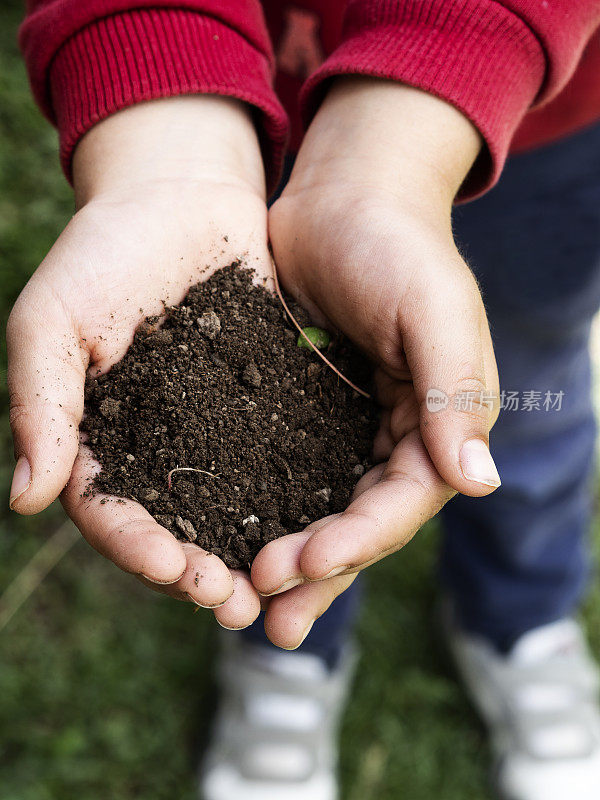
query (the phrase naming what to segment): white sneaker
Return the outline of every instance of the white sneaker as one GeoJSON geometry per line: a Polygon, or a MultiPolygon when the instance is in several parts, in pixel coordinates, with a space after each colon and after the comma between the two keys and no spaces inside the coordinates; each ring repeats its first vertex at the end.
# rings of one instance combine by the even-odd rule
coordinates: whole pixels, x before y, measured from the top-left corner
{"type": "Polygon", "coordinates": [[[598,702],[599,678],[598,667],[592,659],[579,625],[571,619],[565,619],[528,632],[519,639],[507,655],[502,655],[485,640],[460,630],[449,612],[444,614],[444,635],[461,677],[472,700],[488,728],[496,761],[495,781],[499,795],[504,800],[598,800],[600,796],[600,708],[598,702]]]}
{"type": "Polygon", "coordinates": [[[202,800],[336,800],[338,793],[336,773],[338,723],[349,686],[355,660],[353,654],[345,654],[336,670],[329,670],[320,658],[300,652],[285,652],[250,644],[234,633],[222,635],[224,645],[218,668],[221,695],[210,744],[200,769],[199,792],[202,800]]]}

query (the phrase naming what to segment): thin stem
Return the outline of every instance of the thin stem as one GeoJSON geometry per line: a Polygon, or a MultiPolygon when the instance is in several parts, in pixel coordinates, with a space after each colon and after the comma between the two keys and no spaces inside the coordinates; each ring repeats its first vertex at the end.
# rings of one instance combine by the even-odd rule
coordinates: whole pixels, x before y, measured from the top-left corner
{"type": "Polygon", "coordinates": [[[29,561],[11,582],[0,597],[0,632],[4,629],[26,601],[36,590],[51,571],[61,560],[76,542],[82,539],[72,522],[65,522],[46,540],[29,561]]]}
{"type": "Polygon", "coordinates": [[[312,348],[324,362],[331,369],[348,385],[355,391],[362,396],[368,399],[372,399],[371,395],[357,386],[341,373],[313,343],[304,331],[291,312],[284,298],[279,285],[276,267],[273,258],[272,260],[273,274],[275,290],[287,314],[299,332],[312,348]]]}
{"type": "Polygon", "coordinates": [[[170,471],[167,475],[168,490],[171,491],[172,481],[172,477],[174,473],[181,472],[194,472],[203,474],[213,478],[216,478],[220,476],[220,473],[216,474],[200,469],[196,468],[184,467],[176,467],[170,471]]]}

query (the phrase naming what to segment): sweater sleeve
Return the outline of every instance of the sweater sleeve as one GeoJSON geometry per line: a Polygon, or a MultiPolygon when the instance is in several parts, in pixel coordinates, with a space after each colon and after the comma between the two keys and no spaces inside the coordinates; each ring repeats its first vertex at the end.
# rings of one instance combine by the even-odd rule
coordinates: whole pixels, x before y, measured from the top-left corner
{"type": "Polygon", "coordinates": [[[137,0],[29,0],[27,15],[20,31],[20,41],[34,95],[44,114],[59,128],[61,163],[70,180],[72,155],[78,141],[94,124],[118,110],[141,101],[182,94],[207,93],[234,97],[253,105],[270,188],[276,183],[288,133],[288,119],[273,90],[273,55],[259,0],[137,0]]]}
{"type": "Polygon", "coordinates": [[[472,198],[489,189],[500,175],[513,134],[528,110],[552,100],[572,77],[587,42],[600,24],[600,4],[595,0],[348,0],[341,44],[304,84],[301,100],[305,122],[314,115],[331,79],[343,74],[359,74],[396,80],[434,94],[454,105],[472,121],[481,133],[485,146],[461,190],[461,199],[472,198]]]}

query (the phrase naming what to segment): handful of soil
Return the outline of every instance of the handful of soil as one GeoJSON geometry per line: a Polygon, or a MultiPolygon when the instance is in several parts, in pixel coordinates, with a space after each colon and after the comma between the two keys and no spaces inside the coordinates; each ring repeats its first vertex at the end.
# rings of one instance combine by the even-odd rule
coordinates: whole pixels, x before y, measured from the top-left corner
{"type": "MultiPolygon", "coordinates": [[[[358,477],[371,466],[370,454],[377,425],[376,404],[358,395],[319,359],[315,351],[297,346],[297,336],[277,297],[252,282],[252,272],[235,262],[191,288],[182,304],[167,309],[163,326],[158,327],[158,318],[148,318],[138,329],[126,356],[105,375],[88,379],[86,390],[86,414],[81,428],[88,433],[88,443],[103,468],[89,489],[138,501],[165,527],[181,540],[190,541],[219,556],[230,568],[247,568],[264,544],[326,515],[344,510],[358,477]]],[[[346,339],[332,342],[327,355],[345,375],[361,387],[369,384],[371,366],[346,339]]],[[[305,310],[292,303],[294,316],[303,324],[309,323],[305,310]]]]}

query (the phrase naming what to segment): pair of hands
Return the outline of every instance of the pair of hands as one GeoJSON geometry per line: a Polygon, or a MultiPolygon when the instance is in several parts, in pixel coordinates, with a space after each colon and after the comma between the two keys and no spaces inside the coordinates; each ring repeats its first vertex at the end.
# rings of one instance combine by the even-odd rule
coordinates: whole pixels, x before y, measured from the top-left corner
{"type": "Polygon", "coordinates": [[[480,150],[479,134],[461,114],[440,100],[407,87],[372,79],[350,78],[335,83],[308,131],[287,189],[267,214],[262,161],[250,111],[239,101],[209,96],[169,98],[126,109],[96,125],[83,139],[75,152],[74,179],[78,211],[18,298],[7,326],[11,419],[17,459],[10,506],[22,514],[38,513],[60,495],[65,509],[92,547],[157,591],[210,608],[222,626],[239,629],[251,624],[264,606],[266,634],[278,647],[297,648],[314,622],[365,566],[400,548],[456,491],[480,497],[500,484],[486,441],[498,408],[476,404],[465,411],[429,412],[424,399],[429,388],[441,389],[450,397],[465,391],[498,393],[498,380],[485,313],[475,281],[453,243],[450,219],[452,200],[480,150]],[[251,576],[228,570],[218,558],[177,540],[136,503],[106,504],[82,494],[98,466],[78,437],[86,370],[106,371],[124,355],[142,318],[182,300],[190,286],[241,255],[261,277],[272,273],[267,241],[271,242],[281,283],[322,323],[325,319],[352,338],[375,361],[378,398],[384,410],[374,449],[378,465],[361,478],[349,509],[266,545],[254,561],[251,576]]]}

